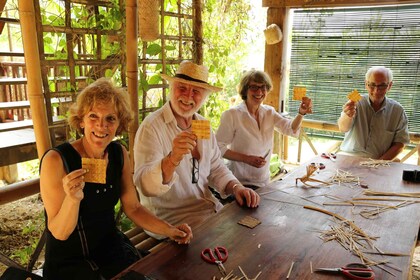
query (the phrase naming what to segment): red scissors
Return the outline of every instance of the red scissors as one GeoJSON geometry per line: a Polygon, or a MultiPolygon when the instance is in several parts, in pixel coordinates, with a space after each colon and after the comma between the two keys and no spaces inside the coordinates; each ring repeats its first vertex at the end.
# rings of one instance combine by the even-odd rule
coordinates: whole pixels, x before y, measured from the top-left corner
{"type": "Polygon", "coordinates": [[[373,280],[375,276],[374,271],[369,267],[368,266],[361,263],[350,263],[343,267],[339,268],[318,268],[314,271],[318,272],[322,272],[343,273],[347,278],[351,279],[360,280],[373,280]]]}
{"type": "Polygon", "coordinates": [[[335,162],[336,160],[336,154],[334,153],[323,153],[320,155],[324,158],[330,159],[330,160],[335,162]]]}
{"type": "Polygon", "coordinates": [[[228,252],[226,248],[221,246],[217,246],[214,248],[215,256],[211,248],[206,248],[202,250],[201,255],[202,259],[209,263],[213,264],[217,264],[220,271],[223,276],[227,276],[226,271],[223,265],[223,263],[227,260],[228,256],[228,252]]]}

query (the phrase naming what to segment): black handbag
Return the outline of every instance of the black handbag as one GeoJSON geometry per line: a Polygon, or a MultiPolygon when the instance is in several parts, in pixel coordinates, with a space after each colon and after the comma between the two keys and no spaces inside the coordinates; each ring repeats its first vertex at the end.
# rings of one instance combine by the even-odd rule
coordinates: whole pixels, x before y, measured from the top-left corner
{"type": "Polygon", "coordinates": [[[0,276],[0,280],[41,280],[44,279],[40,276],[25,270],[14,267],[8,267],[4,273],[0,276]]]}

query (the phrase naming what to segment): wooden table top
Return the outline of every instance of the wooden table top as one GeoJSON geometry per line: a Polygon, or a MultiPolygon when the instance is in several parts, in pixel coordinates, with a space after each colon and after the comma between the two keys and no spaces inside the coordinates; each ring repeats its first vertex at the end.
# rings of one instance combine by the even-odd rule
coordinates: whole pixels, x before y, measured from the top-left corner
{"type": "MultiPolygon", "coordinates": [[[[420,213],[420,202],[382,213],[374,219],[363,218],[359,213],[363,207],[341,206],[324,206],[324,202],[336,202],[362,196],[365,189],[359,186],[336,184],[325,187],[309,188],[304,186],[299,182],[296,187],[296,178],[306,175],[306,166],[311,162],[324,163],[326,168],[315,174],[315,178],[326,181],[332,177],[338,169],[347,171],[354,175],[359,176],[362,183],[368,185],[369,190],[374,191],[404,193],[420,193],[420,184],[402,182],[402,171],[419,169],[419,166],[391,162],[389,167],[362,167],[359,163],[367,159],[338,155],[336,162],[317,157],[297,168],[282,180],[258,190],[262,198],[258,209],[249,209],[240,207],[234,202],[226,206],[216,215],[194,230],[194,237],[190,245],[178,245],[169,241],[159,250],[145,257],[120,274],[116,279],[130,270],[158,279],[210,279],[222,277],[216,265],[208,264],[201,259],[200,252],[207,247],[224,246],[229,250],[229,256],[224,265],[227,272],[233,271],[236,276],[243,276],[237,266],[240,266],[251,280],[261,271],[260,279],[286,279],[293,261],[294,263],[288,279],[345,279],[340,276],[311,272],[311,263],[313,269],[321,267],[339,267],[352,262],[360,262],[360,259],[335,241],[325,242],[320,238],[320,231],[327,230],[336,223],[332,217],[326,214],[304,208],[303,206],[311,206],[332,212],[352,221],[368,235],[378,237],[372,243],[383,252],[407,254],[406,256],[386,256],[366,254],[370,258],[378,261],[388,259],[392,267],[381,266],[384,270],[376,266],[372,267],[376,275],[376,279],[411,279],[411,260],[419,229],[420,213]],[[251,229],[236,223],[245,216],[251,216],[260,220],[261,224],[251,229]]],[[[388,201],[370,201],[371,203],[396,204],[392,199],[403,199],[396,196],[382,196],[388,201]]],[[[419,198],[406,198],[419,201],[419,198]]],[[[375,251],[369,248],[364,251],[375,251]]]]}

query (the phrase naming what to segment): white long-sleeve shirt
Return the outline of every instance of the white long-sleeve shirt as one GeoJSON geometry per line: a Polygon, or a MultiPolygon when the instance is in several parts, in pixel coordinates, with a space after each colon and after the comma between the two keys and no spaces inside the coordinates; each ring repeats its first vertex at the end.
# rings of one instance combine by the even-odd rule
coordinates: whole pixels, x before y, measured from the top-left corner
{"type": "MultiPolygon", "coordinates": [[[[194,227],[224,207],[211,192],[207,186],[211,185],[220,193],[222,197],[226,197],[225,188],[229,181],[236,179],[224,164],[213,131],[209,140],[197,140],[197,146],[201,157],[199,161],[199,178],[198,183],[192,183],[192,154],[187,154],[176,168],[171,181],[167,184],[163,184],[163,179],[161,167],[161,161],[172,149],[172,142],[176,135],[181,132],[168,102],[163,107],[151,114],[143,121],[136,134],[134,146],[134,159],[135,163],[134,174],[134,181],[139,191],[141,203],[158,217],[172,224],[187,223],[194,227]]],[[[204,119],[201,115],[195,114],[193,119],[204,119]]],[[[150,233],[151,236],[159,237],[150,233]]]]}
{"type": "Polygon", "coordinates": [[[217,141],[222,155],[229,149],[233,151],[249,155],[259,156],[263,157],[269,150],[269,154],[266,158],[267,162],[265,166],[258,168],[254,167],[243,162],[235,161],[229,161],[228,165],[230,169],[240,182],[245,185],[253,185],[261,187],[269,184],[270,174],[270,161],[273,143],[273,135],[274,129],[283,134],[297,137],[300,132],[300,128],[294,133],[292,129],[292,120],[284,117],[279,113],[275,111],[273,107],[266,105],[261,105],[258,110],[260,127],[255,119],[249,113],[245,102],[242,103],[224,112],[221,117],[220,124],[216,134],[217,141]]]}

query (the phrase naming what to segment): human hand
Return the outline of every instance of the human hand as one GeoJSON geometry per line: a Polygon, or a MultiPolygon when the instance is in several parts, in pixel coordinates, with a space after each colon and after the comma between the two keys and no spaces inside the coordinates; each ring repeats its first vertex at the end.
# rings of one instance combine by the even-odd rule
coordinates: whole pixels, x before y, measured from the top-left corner
{"type": "Polygon", "coordinates": [[[187,131],[183,131],[177,135],[176,136],[173,140],[172,146],[171,159],[174,163],[178,163],[183,159],[184,155],[191,153],[197,143],[197,137],[193,134],[187,131]]]}
{"type": "Polygon", "coordinates": [[[257,168],[261,168],[262,167],[266,164],[266,160],[263,157],[250,155],[246,155],[245,159],[245,163],[249,165],[253,166],[257,168]]]}
{"type": "Polygon", "coordinates": [[[84,178],[84,174],[86,173],[86,169],[79,169],[74,171],[73,171],[65,176],[62,180],[63,188],[66,195],[71,199],[75,201],[81,201],[84,197],[84,195],[83,190],[85,185],[84,178]]]}
{"type": "Polygon", "coordinates": [[[307,114],[311,114],[312,112],[312,102],[311,98],[309,98],[305,96],[306,97],[302,97],[302,100],[299,109],[299,113],[303,115],[307,114]]]}
{"type": "Polygon", "coordinates": [[[356,112],[356,103],[354,101],[350,100],[348,100],[343,106],[343,111],[348,117],[353,118],[355,116],[356,112]]]}
{"type": "Polygon", "coordinates": [[[173,240],[179,244],[189,244],[193,236],[191,228],[186,224],[185,223],[175,227],[171,227],[170,232],[168,236],[171,240],[173,240]]]}
{"type": "Polygon", "coordinates": [[[234,191],[234,195],[236,200],[241,207],[246,201],[246,206],[251,208],[255,208],[259,205],[260,197],[255,191],[249,188],[247,188],[241,185],[237,185],[233,191],[234,191]]]}

